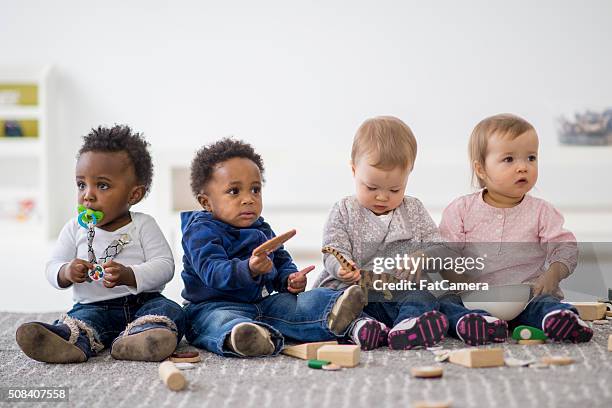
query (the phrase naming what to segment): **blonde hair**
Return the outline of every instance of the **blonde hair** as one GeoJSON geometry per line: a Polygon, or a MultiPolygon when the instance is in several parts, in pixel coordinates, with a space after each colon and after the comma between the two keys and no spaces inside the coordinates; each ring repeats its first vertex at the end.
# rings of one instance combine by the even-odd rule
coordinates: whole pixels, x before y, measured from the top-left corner
{"type": "Polygon", "coordinates": [[[351,154],[352,163],[355,164],[359,158],[367,154],[375,163],[368,163],[376,168],[385,169],[392,169],[396,167],[407,168],[413,168],[417,152],[417,142],[410,128],[402,121],[396,117],[388,116],[380,116],[366,120],[358,129],[354,137],[351,154]]]}
{"type": "Polygon", "coordinates": [[[516,115],[505,113],[487,117],[478,123],[472,132],[469,143],[469,151],[470,163],[472,174],[472,183],[476,185],[475,181],[476,179],[480,188],[485,187],[483,180],[476,175],[474,168],[474,161],[484,167],[487,150],[488,141],[492,136],[497,135],[504,138],[514,139],[528,131],[535,131],[534,127],[524,119],[516,115]]]}

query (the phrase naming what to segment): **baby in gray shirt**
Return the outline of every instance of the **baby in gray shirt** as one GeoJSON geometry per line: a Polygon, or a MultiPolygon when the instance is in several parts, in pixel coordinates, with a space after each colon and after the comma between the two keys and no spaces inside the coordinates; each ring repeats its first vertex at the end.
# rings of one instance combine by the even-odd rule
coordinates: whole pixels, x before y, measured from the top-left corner
{"type": "MultiPolygon", "coordinates": [[[[422,256],[432,256],[434,252],[445,251],[436,225],[420,201],[416,198],[404,195],[408,178],[412,170],[416,157],[417,145],[414,135],[408,126],[398,118],[386,116],[366,120],[357,131],[352,146],[351,161],[356,190],[356,194],[342,199],[333,206],[324,230],[323,245],[334,248],[358,268],[344,269],[332,254],[324,254],[324,268],[315,285],[341,290],[360,281],[360,268],[371,270],[380,269],[381,260],[415,254],[422,256]]],[[[448,320],[439,310],[439,304],[435,296],[417,285],[394,295],[392,300],[386,299],[381,291],[371,291],[362,317],[355,321],[350,332],[350,339],[366,351],[388,344],[389,348],[404,350],[435,345],[443,339],[448,329],[448,320]]],[[[420,270],[411,270],[409,275],[414,283],[420,280],[420,270]]],[[[394,268],[390,273],[398,273],[394,268]]]]}

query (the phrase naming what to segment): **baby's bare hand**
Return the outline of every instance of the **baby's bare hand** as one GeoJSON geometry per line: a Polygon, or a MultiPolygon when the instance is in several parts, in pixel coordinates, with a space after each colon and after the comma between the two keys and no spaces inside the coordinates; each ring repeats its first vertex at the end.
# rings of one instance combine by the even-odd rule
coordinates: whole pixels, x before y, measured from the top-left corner
{"type": "Polygon", "coordinates": [[[556,268],[551,267],[533,283],[533,296],[548,294],[553,295],[559,290],[560,277],[556,268]]]}
{"type": "Polygon", "coordinates": [[[288,285],[287,290],[291,293],[297,294],[302,292],[305,290],[307,283],[307,279],[306,274],[315,269],[314,264],[298,272],[293,273],[288,276],[288,285]]]}
{"type": "Polygon", "coordinates": [[[68,264],[66,266],[63,272],[63,275],[66,280],[73,283],[84,283],[87,279],[87,275],[89,270],[93,268],[93,264],[81,259],[75,258],[68,264]]]}
{"type": "Polygon", "coordinates": [[[136,285],[135,277],[132,269],[112,260],[103,264],[102,266],[104,270],[104,278],[103,283],[105,287],[110,288],[120,285],[132,286],[135,287],[136,285]]]}
{"type": "Polygon", "coordinates": [[[249,260],[249,268],[251,272],[251,276],[254,277],[270,272],[273,266],[273,264],[269,257],[264,253],[258,255],[252,255],[249,260]]]}
{"type": "Polygon", "coordinates": [[[351,263],[354,269],[352,270],[348,270],[342,267],[341,266],[338,272],[338,277],[342,282],[351,284],[359,281],[361,277],[361,273],[359,269],[354,267],[354,263],[351,263]]]}

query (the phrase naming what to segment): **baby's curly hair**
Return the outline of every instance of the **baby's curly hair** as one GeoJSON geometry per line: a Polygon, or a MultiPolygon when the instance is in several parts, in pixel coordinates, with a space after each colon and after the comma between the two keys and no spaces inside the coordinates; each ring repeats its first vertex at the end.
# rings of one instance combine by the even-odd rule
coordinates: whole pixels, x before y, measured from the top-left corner
{"type": "Polygon", "coordinates": [[[149,144],[140,133],[135,133],[128,125],[116,125],[111,128],[100,126],[91,130],[89,134],[83,137],[83,144],[78,153],[77,158],[87,152],[118,152],[125,151],[128,155],[131,162],[134,167],[135,172],[138,183],[145,186],[145,195],[150,191],[153,175],[153,166],[151,156],[148,150],[149,144]]]}
{"type": "Polygon", "coordinates": [[[241,140],[235,140],[231,138],[224,138],[209,145],[205,146],[198,150],[191,164],[191,188],[194,195],[197,196],[201,190],[212,177],[215,165],[225,161],[236,157],[249,159],[255,163],[259,169],[263,178],[264,168],[263,161],[260,155],[256,153],[251,145],[241,140]]]}

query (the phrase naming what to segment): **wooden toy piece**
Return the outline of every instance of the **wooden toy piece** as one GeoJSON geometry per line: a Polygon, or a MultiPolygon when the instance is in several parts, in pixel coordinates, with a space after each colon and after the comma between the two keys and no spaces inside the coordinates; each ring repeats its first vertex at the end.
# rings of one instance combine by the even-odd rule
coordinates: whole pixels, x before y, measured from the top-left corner
{"type": "Polygon", "coordinates": [[[612,351],[612,333],[610,336],[609,334],[608,343],[608,351],[612,351]]]}
{"type": "Polygon", "coordinates": [[[519,346],[520,345],[540,345],[545,343],[545,341],[544,340],[534,339],[522,339],[518,341],[519,346]]]}
{"type": "Polygon", "coordinates": [[[175,363],[196,363],[202,361],[198,352],[183,352],[181,353],[174,353],[170,356],[169,360],[175,363]]]}
{"type": "Polygon", "coordinates": [[[327,365],[329,365],[331,362],[327,360],[314,359],[310,359],[309,361],[308,359],[308,367],[311,368],[316,369],[320,369],[327,365]]]}
{"type": "Polygon", "coordinates": [[[546,340],[547,338],[543,331],[537,328],[529,326],[524,325],[520,325],[515,328],[511,337],[515,340],[546,340]]]}
{"type": "MultiPolygon", "coordinates": [[[[400,280],[394,276],[388,273],[376,274],[372,271],[364,270],[360,270],[361,274],[359,285],[364,292],[366,299],[366,306],[368,302],[368,290],[373,287],[375,281],[380,280],[383,284],[388,283],[400,283],[400,280]]],[[[336,249],[330,246],[326,246],[322,248],[322,252],[333,255],[338,261],[343,269],[350,271],[354,271],[360,269],[349,261],[336,249]]],[[[386,300],[392,300],[393,296],[389,290],[383,290],[383,294],[386,300]]]]}
{"type": "Polygon", "coordinates": [[[573,358],[565,356],[552,356],[548,357],[544,357],[540,360],[543,364],[554,365],[568,365],[574,363],[575,361],[573,358]]]}
{"type": "Polygon", "coordinates": [[[607,316],[605,317],[612,317],[612,311],[606,311],[605,315],[607,316]]]}
{"type": "Polygon", "coordinates": [[[296,235],[296,230],[294,229],[275,237],[267,241],[253,250],[252,255],[256,256],[260,255],[264,253],[268,254],[275,251],[279,248],[287,241],[296,235]]]}
{"type": "Polygon", "coordinates": [[[306,360],[317,359],[317,350],[321,347],[327,345],[338,345],[337,341],[324,341],[322,342],[317,342],[307,343],[291,346],[285,347],[280,353],[290,356],[306,360]]]}
{"type": "Polygon", "coordinates": [[[443,376],[443,368],[439,366],[422,366],[420,367],[412,367],[410,371],[412,376],[418,378],[439,378],[443,376]]]}
{"type": "Polygon", "coordinates": [[[185,378],[181,372],[176,368],[173,362],[169,361],[165,361],[160,364],[159,369],[159,375],[161,379],[168,388],[173,391],[179,391],[186,387],[187,382],[185,378]]]}
{"type": "Polygon", "coordinates": [[[504,361],[506,366],[513,367],[522,367],[527,366],[536,362],[535,360],[524,360],[513,358],[509,357],[511,358],[505,358],[504,361]]]}
{"type": "Polygon", "coordinates": [[[589,321],[595,320],[599,320],[603,319],[607,310],[606,303],[594,302],[570,302],[578,311],[581,319],[589,321]]]}
{"type": "Polygon", "coordinates": [[[197,366],[191,363],[182,362],[184,363],[178,362],[180,363],[175,363],[175,367],[180,370],[182,371],[185,370],[195,369],[196,367],[197,366]]]}
{"type": "Polygon", "coordinates": [[[451,406],[451,401],[446,400],[448,401],[417,401],[413,403],[413,408],[450,408],[451,406]]]}
{"type": "Polygon", "coordinates": [[[325,365],[322,368],[323,370],[328,371],[338,371],[342,369],[342,367],[336,364],[332,363],[325,365]]]}
{"type": "Polygon", "coordinates": [[[317,354],[317,359],[330,361],[335,364],[345,367],[354,367],[358,365],[360,360],[360,347],[357,345],[325,345],[318,349],[317,354]]]}
{"type": "Polygon", "coordinates": [[[450,362],[470,368],[474,368],[495,367],[504,365],[504,351],[500,348],[492,348],[490,349],[462,349],[455,351],[450,354],[450,362]]]}

